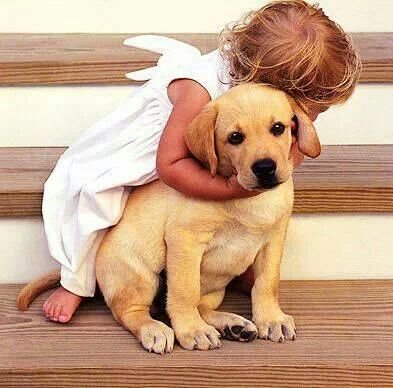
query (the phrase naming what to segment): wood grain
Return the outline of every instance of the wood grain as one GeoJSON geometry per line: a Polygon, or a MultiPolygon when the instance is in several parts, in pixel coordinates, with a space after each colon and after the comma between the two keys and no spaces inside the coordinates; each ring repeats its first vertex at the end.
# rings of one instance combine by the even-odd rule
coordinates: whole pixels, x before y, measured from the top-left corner
{"type": "MultiPolygon", "coordinates": [[[[315,160],[307,159],[295,173],[295,204],[294,209],[295,213],[338,212],[393,212],[393,145],[350,145],[345,146],[325,146],[321,156],[315,160]]],[[[41,206],[43,185],[53,168],[60,155],[64,152],[65,148],[42,148],[38,147],[28,148],[0,148],[0,216],[41,216],[41,206]]]]}
{"type": "MultiPolygon", "coordinates": [[[[34,34],[2,33],[0,37],[0,85],[72,84],[128,84],[132,82],[123,76],[127,72],[151,66],[156,63],[158,55],[147,51],[124,46],[122,43],[125,38],[138,34],[34,34]]],[[[361,55],[364,69],[361,78],[361,82],[393,82],[393,32],[384,33],[353,33],[353,37],[361,55]]],[[[217,48],[218,34],[165,34],[178,39],[199,47],[205,53],[217,48]]]]}
{"type": "MultiPolygon", "coordinates": [[[[41,308],[45,295],[41,296],[27,312],[21,313],[15,309],[15,297],[22,286],[10,285],[0,285],[0,386],[9,387],[75,386],[190,387],[247,387],[251,386],[266,387],[393,387],[393,300],[392,296],[393,280],[369,281],[282,281],[280,297],[283,310],[295,316],[299,335],[296,341],[279,344],[258,340],[251,343],[240,343],[225,341],[220,349],[206,352],[189,352],[176,346],[173,354],[162,357],[145,352],[131,335],[116,324],[101,299],[83,303],[71,324],[61,325],[46,321],[42,315],[41,308]]],[[[226,298],[222,310],[234,312],[250,318],[250,308],[249,297],[232,290],[226,298]]]]}

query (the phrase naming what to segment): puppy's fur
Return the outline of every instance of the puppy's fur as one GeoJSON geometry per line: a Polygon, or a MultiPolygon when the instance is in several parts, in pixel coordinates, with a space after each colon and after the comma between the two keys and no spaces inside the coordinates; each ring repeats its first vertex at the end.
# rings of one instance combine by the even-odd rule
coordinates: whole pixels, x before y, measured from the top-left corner
{"type": "MultiPolygon", "coordinates": [[[[313,158],[320,154],[320,145],[311,121],[295,102],[284,93],[267,86],[252,84],[236,86],[207,105],[191,124],[186,134],[186,140],[191,152],[214,173],[230,176],[235,172],[240,184],[247,189],[261,190],[261,194],[245,199],[216,202],[189,198],[158,181],[136,188],[129,198],[121,221],[107,233],[97,254],[96,265],[97,280],[107,303],[117,321],[134,334],[144,347],[150,351],[158,353],[172,352],[175,336],[183,348],[205,350],[220,347],[220,337],[248,342],[256,337],[278,341],[296,338],[294,319],[282,311],[278,302],[280,264],[287,227],[293,204],[292,164],[290,158],[291,136],[291,121],[296,115],[298,123],[298,139],[300,151],[313,158]],[[222,302],[227,284],[235,277],[243,273],[252,264],[256,280],[252,292],[252,322],[232,313],[216,311],[222,302]],[[160,274],[165,268],[167,272],[167,311],[171,320],[172,328],[152,318],[149,311],[159,286],[160,274]],[[255,163],[266,160],[275,161],[276,170],[255,174],[255,163]],[[230,139],[232,132],[241,132],[243,140],[240,144],[231,144],[230,139]],[[284,126],[284,133],[276,134],[272,128],[279,122],[284,126]]],[[[25,306],[29,303],[26,290],[19,298],[19,304],[25,306]]],[[[34,296],[37,292],[28,286],[27,291],[34,296]]]]}

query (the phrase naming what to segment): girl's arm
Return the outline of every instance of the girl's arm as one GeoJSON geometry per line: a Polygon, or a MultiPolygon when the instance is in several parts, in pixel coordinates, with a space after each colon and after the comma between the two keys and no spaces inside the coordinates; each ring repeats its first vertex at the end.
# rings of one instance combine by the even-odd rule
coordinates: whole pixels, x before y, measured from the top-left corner
{"type": "Polygon", "coordinates": [[[241,186],[234,177],[228,179],[218,174],[214,177],[193,157],[188,149],[184,139],[184,134],[187,127],[194,118],[210,100],[208,92],[197,82],[187,79],[180,79],[172,82],[168,88],[168,96],[174,107],[160,141],[157,156],[157,171],[159,178],[169,186],[189,196],[210,200],[222,200],[248,197],[257,195],[258,192],[246,190],[241,186]]]}

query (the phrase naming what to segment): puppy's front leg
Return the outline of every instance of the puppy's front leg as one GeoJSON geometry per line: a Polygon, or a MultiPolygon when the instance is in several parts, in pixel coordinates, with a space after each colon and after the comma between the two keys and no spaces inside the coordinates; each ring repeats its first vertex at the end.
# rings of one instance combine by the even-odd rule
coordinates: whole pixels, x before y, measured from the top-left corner
{"type": "Polygon", "coordinates": [[[216,348],[220,346],[219,333],[214,327],[209,325],[202,319],[198,310],[198,306],[201,298],[200,291],[200,275],[202,258],[207,240],[199,233],[197,237],[190,232],[181,231],[183,232],[172,234],[171,238],[167,239],[167,275],[168,293],[167,310],[177,339],[182,347],[189,350],[197,349],[204,350],[216,348]]]}
{"type": "Polygon", "coordinates": [[[281,260],[286,234],[289,216],[283,218],[276,226],[273,232],[270,240],[258,254],[253,266],[254,275],[256,280],[252,292],[252,300],[253,320],[258,329],[258,337],[265,339],[269,339],[275,342],[282,342],[286,339],[290,339],[294,340],[296,336],[296,330],[293,318],[282,311],[279,305],[278,298],[281,260]]]}

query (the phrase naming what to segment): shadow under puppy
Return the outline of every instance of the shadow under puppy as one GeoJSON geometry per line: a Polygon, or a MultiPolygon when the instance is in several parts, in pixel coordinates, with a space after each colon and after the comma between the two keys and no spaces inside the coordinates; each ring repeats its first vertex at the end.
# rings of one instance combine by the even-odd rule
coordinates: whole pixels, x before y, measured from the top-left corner
{"type": "MultiPolygon", "coordinates": [[[[296,116],[298,123],[298,142],[300,151],[313,158],[320,154],[320,144],[311,120],[288,95],[269,86],[251,83],[233,87],[226,93],[208,104],[190,125],[186,133],[186,142],[191,152],[214,174],[219,173],[228,177],[235,173],[239,182],[244,188],[262,192],[254,197],[219,202],[199,200],[187,197],[159,181],[135,188],[128,200],[121,221],[107,233],[99,249],[96,260],[97,281],[108,305],[117,321],[135,335],[145,349],[157,353],[172,352],[175,338],[183,348],[206,350],[220,347],[220,337],[248,342],[258,337],[278,341],[296,338],[294,319],[282,311],[278,301],[280,266],[287,226],[293,204],[292,164],[290,158],[290,150],[292,141],[291,120],[296,116]],[[216,311],[222,302],[226,287],[233,278],[245,272],[252,264],[256,282],[252,290],[252,322],[240,316],[227,312],[216,311]],[[159,275],[165,268],[167,273],[167,310],[173,328],[151,317],[150,308],[159,288],[159,275]]],[[[44,279],[27,286],[18,298],[19,307],[26,307],[34,296],[43,291],[48,284],[44,279]]]]}

